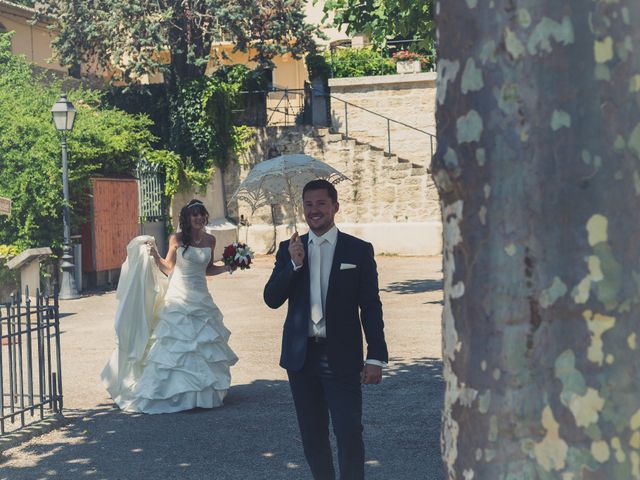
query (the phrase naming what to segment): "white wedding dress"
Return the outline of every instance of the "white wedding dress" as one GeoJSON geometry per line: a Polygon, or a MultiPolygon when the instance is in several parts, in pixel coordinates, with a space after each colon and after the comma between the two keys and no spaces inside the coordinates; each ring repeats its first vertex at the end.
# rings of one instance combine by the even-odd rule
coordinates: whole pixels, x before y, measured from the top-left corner
{"type": "Polygon", "coordinates": [[[178,247],[175,267],[167,284],[155,263],[149,258],[145,243],[154,237],[140,236],[131,241],[127,249],[128,257],[122,269],[117,295],[119,305],[115,322],[117,347],[102,373],[103,383],[118,406],[125,411],[155,414],[188,410],[196,407],[209,408],[221,406],[230,384],[230,367],[239,360],[227,343],[231,332],[223,325],[223,316],[208,292],[205,271],[212,253],[210,248],[178,247]]]}

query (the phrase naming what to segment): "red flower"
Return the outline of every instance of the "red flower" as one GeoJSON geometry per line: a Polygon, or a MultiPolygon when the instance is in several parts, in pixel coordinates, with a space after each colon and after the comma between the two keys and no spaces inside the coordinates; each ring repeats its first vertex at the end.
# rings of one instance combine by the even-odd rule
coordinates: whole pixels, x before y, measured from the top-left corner
{"type": "Polygon", "coordinates": [[[428,58],[421,54],[416,52],[412,52],[407,50],[401,50],[392,54],[392,58],[398,61],[419,61],[423,63],[428,62],[428,58]]]}
{"type": "Polygon", "coordinates": [[[244,243],[236,242],[225,247],[223,251],[223,260],[226,265],[230,265],[241,269],[241,270],[250,268],[250,264],[252,263],[253,253],[251,249],[244,243]]]}

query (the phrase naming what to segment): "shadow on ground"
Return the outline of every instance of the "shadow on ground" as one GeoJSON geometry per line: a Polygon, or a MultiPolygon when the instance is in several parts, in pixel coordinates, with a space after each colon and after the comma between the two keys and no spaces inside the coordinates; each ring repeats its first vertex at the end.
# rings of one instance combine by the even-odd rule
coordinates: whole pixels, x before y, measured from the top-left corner
{"type": "MultiPolygon", "coordinates": [[[[106,403],[93,410],[70,412],[75,418],[49,441],[24,445],[18,449],[5,452],[4,465],[0,465],[0,478],[15,480],[58,478],[67,480],[83,478],[124,480],[146,478],[180,479],[257,480],[299,480],[311,478],[304,459],[287,382],[258,380],[250,384],[231,387],[224,408],[159,415],[125,414],[106,403]]],[[[440,457],[439,436],[444,385],[440,360],[423,358],[407,361],[391,361],[381,386],[364,386],[364,415],[367,473],[368,480],[438,480],[444,478],[440,457]]]]}
{"type": "Polygon", "coordinates": [[[381,289],[381,291],[403,294],[411,294],[429,292],[442,290],[443,286],[442,280],[424,279],[423,280],[418,279],[414,280],[410,280],[390,283],[386,288],[381,289]]]}

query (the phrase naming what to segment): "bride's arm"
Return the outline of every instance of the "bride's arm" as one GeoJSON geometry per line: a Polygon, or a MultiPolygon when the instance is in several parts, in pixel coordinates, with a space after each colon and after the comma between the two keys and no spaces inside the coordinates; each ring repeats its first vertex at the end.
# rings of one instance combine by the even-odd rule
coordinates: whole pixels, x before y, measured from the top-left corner
{"type": "Polygon", "coordinates": [[[174,267],[176,262],[176,258],[177,250],[179,243],[176,235],[172,234],[169,239],[169,245],[167,254],[165,258],[162,258],[155,247],[151,246],[150,255],[155,259],[156,263],[159,268],[164,274],[168,276],[172,271],[174,267]]]}
{"type": "Polygon", "coordinates": [[[233,271],[233,268],[227,265],[214,265],[213,261],[214,255],[214,251],[216,243],[215,237],[208,235],[210,237],[211,257],[211,261],[208,266],[206,270],[206,275],[211,276],[217,275],[223,273],[227,273],[233,271]]]}

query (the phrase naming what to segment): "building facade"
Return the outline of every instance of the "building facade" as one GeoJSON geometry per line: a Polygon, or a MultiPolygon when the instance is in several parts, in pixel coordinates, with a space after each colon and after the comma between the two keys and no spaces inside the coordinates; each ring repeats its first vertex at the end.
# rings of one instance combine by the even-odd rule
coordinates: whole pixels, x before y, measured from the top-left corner
{"type": "Polygon", "coordinates": [[[36,10],[31,8],[15,4],[5,0],[0,0],[0,32],[15,32],[11,40],[13,53],[17,55],[23,55],[32,63],[38,67],[66,74],[68,73],[68,68],[62,66],[52,59],[54,54],[51,44],[55,37],[55,31],[49,28],[51,24],[46,18],[35,20],[36,10]]]}

